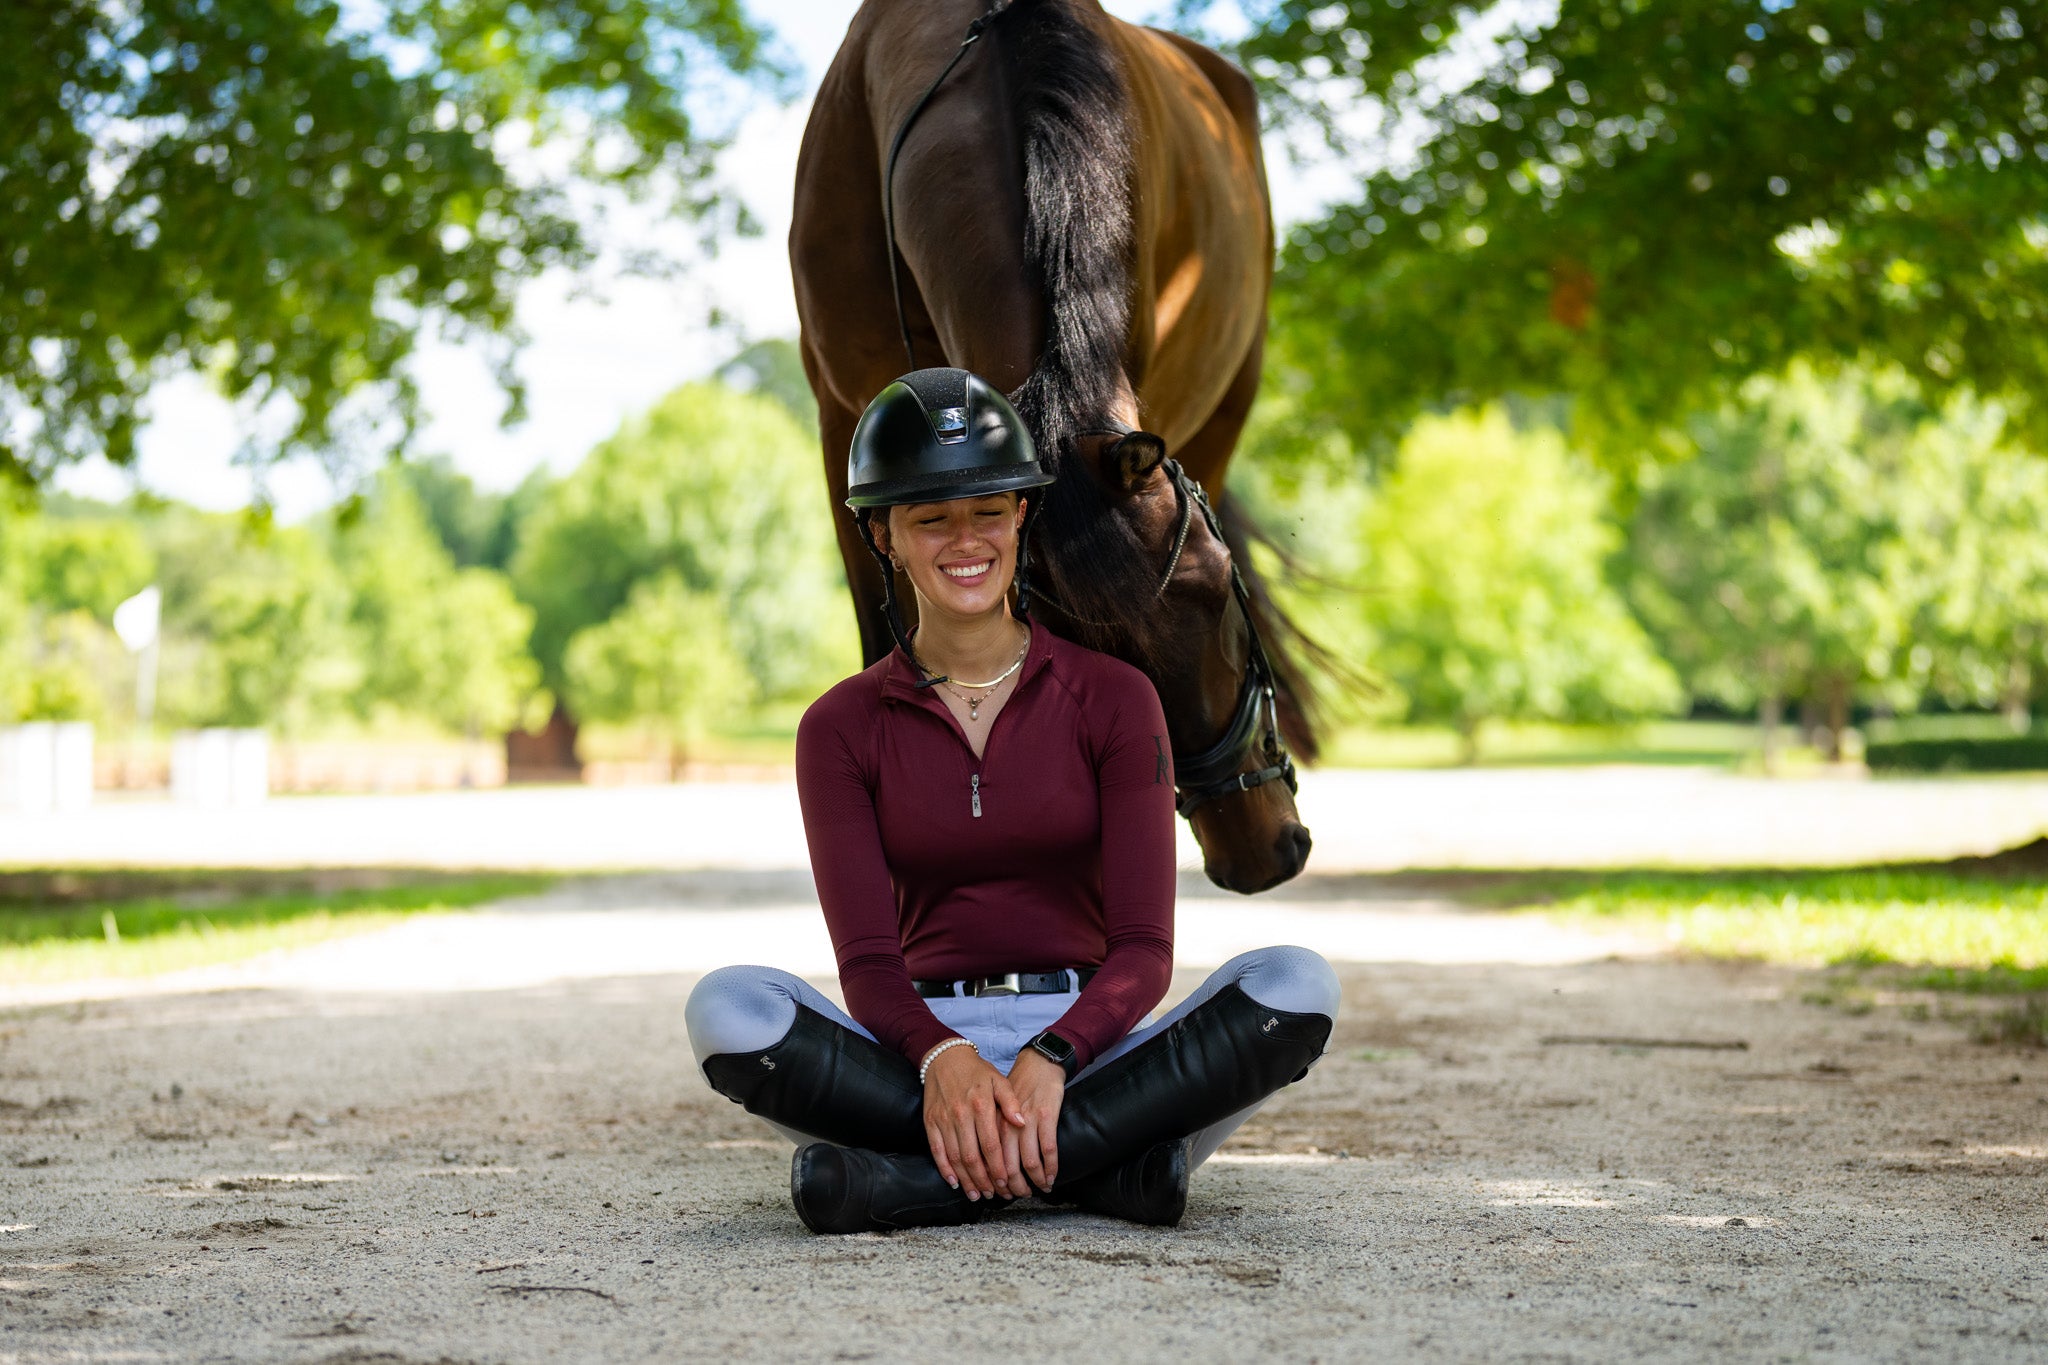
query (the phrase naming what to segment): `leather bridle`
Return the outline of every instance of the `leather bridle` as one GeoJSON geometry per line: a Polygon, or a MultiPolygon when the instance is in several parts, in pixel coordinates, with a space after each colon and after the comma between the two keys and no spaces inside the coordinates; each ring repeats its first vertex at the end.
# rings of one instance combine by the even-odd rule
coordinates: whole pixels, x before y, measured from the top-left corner
{"type": "MultiPolygon", "coordinates": [[[[1298,778],[1277,719],[1275,674],[1256,625],[1249,591],[1234,558],[1230,567],[1232,593],[1243,619],[1248,649],[1243,679],[1232,717],[1221,736],[1206,749],[1189,755],[1176,749],[1173,754],[1177,812],[1185,819],[1206,803],[1278,780],[1292,793],[1298,792],[1298,778]],[[1256,751],[1265,762],[1251,771],[1241,771],[1256,751]]],[[[1167,564],[1152,597],[1162,599],[1174,579],[1197,512],[1220,544],[1228,545],[1219,519],[1202,487],[1170,456],[1161,465],[1178,501],[1179,523],[1167,564]]],[[[1034,589],[1035,595],[1068,619],[1081,624],[1104,626],[1077,615],[1043,586],[1034,589]]],[[[1128,427],[1079,430],[1076,435],[1126,436],[1128,427]]]]}
{"type": "MultiPolygon", "coordinates": [[[[1284,782],[1290,793],[1298,792],[1298,779],[1278,723],[1274,672],[1255,623],[1250,594],[1234,558],[1230,566],[1232,592],[1243,618],[1247,645],[1247,657],[1241,689],[1231,720],[1222,735],[1205,750],[1187,756],[1176,750],[1173,759],[1178,814],[1189,819],[1202,804],[1277,780],[1284,782]],[[1240,769],[1260,746],[1264,765],[1249,772],[1240,769]]],[[[1187,475],[1176,459],[1166,458],[1163,467],[1180,503],[1180,525],[1168,565],[1155,596],[1163,597],[1175,573],[1197,509],[1219,543],[1226,543],[1220,521],[1200,484],[1187,475]]]]}

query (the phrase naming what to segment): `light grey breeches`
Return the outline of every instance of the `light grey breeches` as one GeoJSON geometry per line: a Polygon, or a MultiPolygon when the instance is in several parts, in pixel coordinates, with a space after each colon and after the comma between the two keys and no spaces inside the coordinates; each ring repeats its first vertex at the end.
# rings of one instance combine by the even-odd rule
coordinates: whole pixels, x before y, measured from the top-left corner
{"type": "MultiPolygon", "coordinates": [[[[781,1042],[795,1022],[798,1004],[871,1040],[873,1036],[803,979],[773,967],[732,966],[710,973],[691,991],[684,1018],[697,1062],[724,1054],[764,1051],[781,1042]]],[[[1163,1016],[1131,1032],[1092,1063],[1088,1072],[1110,1063],[1234,983],[1252,1000],[1276,1010],[1336,1017],[1341,992],[1334,972],[1319,954],[1301,947],[1277,946],[1242,953],[1216,970],[1187,998],[1163,1016]]],[[[1029,1039],[1055,1023],[1077,999],[1075,993],[930,999],[928,1003],[939,1021],[974,1043],[981,1056],[1006,1074],[1029,1039]]],[[[1195,1133],[1192,1157],[1199,1166],[1261,1105],[1255,1104],[1195,1133]]],[[[800,1145],[817,1139],[778,1125],[768,1125],[800,1145]]]]}

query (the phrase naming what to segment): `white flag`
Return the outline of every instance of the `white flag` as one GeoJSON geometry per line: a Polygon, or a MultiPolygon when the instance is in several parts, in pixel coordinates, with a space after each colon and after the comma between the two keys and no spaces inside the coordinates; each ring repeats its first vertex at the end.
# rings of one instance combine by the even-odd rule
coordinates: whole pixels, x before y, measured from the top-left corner
{"type": "Polygon", "coordinates": [[[160,589],[152,584],[117,606],[113,614],[113,628],[130,652],[140,653],[155,642],[159,633],[161,598],[160,589]]]}

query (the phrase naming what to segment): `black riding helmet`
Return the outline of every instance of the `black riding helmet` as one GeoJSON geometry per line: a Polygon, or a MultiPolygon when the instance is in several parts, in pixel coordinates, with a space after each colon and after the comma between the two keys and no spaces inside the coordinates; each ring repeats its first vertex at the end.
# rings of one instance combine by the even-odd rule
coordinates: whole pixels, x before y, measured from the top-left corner
{"type": "MultiPolygon", "coordinates": [[[[1055,476],[1040,466],[1030,432],[1003,394],[981,377],[956,367],[914,370],[888,385],[871,401],[857,425],[849,452],[847,506],[852,508],[863,540],[881,565],[884,585],[883,613],[896,643],[921,672],[896,605],[893,565],[875,543],[870,522],[873,511],[891,506],[1025,491],[1053,484],[1055,476]]],[[[1016,569],[1017,616],[1026,617],[1029,603],[1028,552],[1032,509],[1027,503],[1026,524],[1020,536],[1016,569]]],[[[925,678],[919,685],[930,686],[937,680],[925,678]]]]}
{"type": "Polygon", "coordinates": [[[869,404],[856,427],[849,456],[847,506],[859,509],[986,495],[1041,487],[1054,481],[1036,460],[1035,446],[1027,427],[1003,395],[982,378],[962,369],[936,368],[915,371],[889,384],[869,404]]]}

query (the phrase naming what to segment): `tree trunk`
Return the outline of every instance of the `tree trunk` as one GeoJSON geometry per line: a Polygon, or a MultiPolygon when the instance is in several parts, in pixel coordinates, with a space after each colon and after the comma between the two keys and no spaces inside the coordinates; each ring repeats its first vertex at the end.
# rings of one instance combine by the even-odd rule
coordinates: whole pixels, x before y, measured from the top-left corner
{"type": "Polygon", "coordinates": [[[1460,743],[1460,764],[1467,767],[1476,766],[1479,758],[1479,733],[1483,720],[1478,718],[1460,716],[1456,723],[1456,727],[1460,743]]]}
{"type": "Polygon", "coordinates": [[[2032,687],[2032,677],[2029,661],[2023,656],[2013,657],[2009,663],[2001,710],[2009,728],[2015,733],[2024,734],[2030,729],[2031,720],[2029,704],[2032,687]]]}
{"type": "Polygon", "coordinates": [[[1776,775],[1780,765],[1779,754],[1780,732],[1784,709],[1784,698],[1773,691],[1762,699],[1760,709],[1761,744],[1763,770],[1768,775],[1776,775]]]}
{"type": "Polygon", "coordinates": [[[1823,753],[1830,763],[1839,764],[1846,760],[1845,734],[1849,724],[1852,689],[1848,677],[1838,675],[1828,679],[1825,685],[1826,720],[1823,753]]]}

